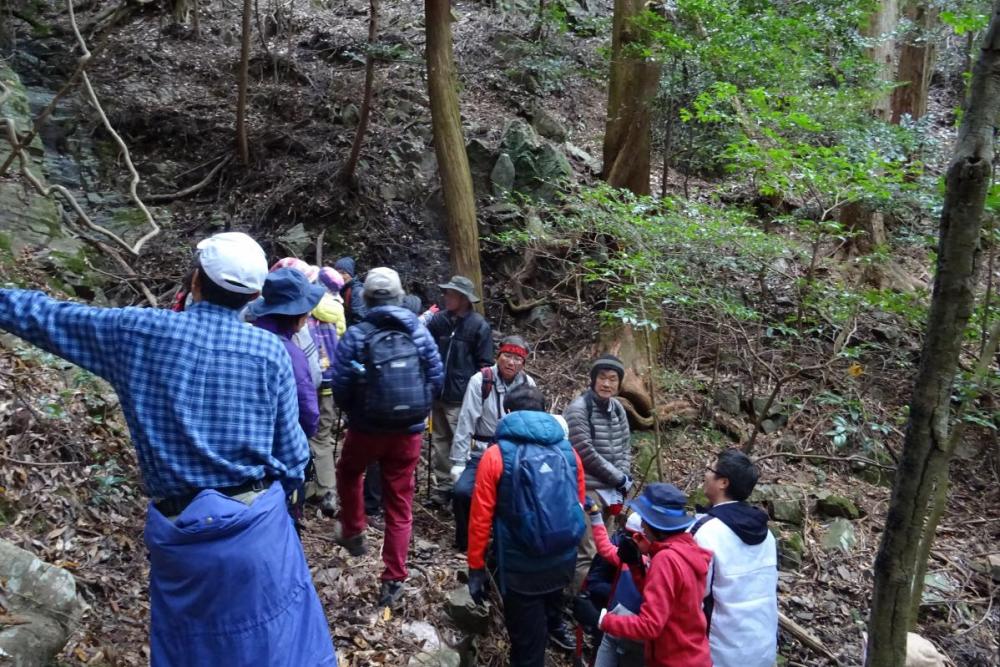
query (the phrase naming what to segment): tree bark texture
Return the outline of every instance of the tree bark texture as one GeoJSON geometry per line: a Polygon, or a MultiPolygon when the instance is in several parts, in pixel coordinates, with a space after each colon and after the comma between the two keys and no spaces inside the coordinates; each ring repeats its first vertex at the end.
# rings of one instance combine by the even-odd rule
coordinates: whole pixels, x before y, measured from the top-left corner
{"type": "Polygon", "coordinates": [[[603,151],[602,177],[612,186],[626,188],[638,194],[650,194],[650,144],[651,106],[659,81],[661,68],[658,63],[633,52],[648,42],[649,36],[634,20],[644,11],[644,0],[615,0],[608,105],[603,151]]]}
{"type": "Polygon", "coordinates": [[[450,0],[425,0],[426,50],[429,95],[435,148],[447,218],[447,233],[449,238],[451,267],[454,272],[470,278],[475,285],[478,293],[482,295],[482,282],[473,184],[462,130],[450,25],[450,0]]]}
{"type": "MultiPolygon", "coordinates": [[[[883,84],[894,81],[896,70],[894,65],[895,47],[895,41],[893,35],[898,19],[898,0],[879,0],[877,8],[869,17],[869,22],[863,34],[874,43],[868,49],[868,55],[877,67],[876,79],[883,84]]],[[[884,120],[889,120],[891,115],[891,93],[887,91],[875,100],[872,109],[875,115],[884,120]]]]}
{"type": "Polygon", "coordinates": [[[368,40],[368,51],[366,55],[364,89],[362,102],[359,113],[359,120],[349,156],[339,175],[340,180],[346,184],[352,181],[360,155],[361,148],[369,125],[375,73],[375,59],[373,51],[377,39],[378,21],[379,15],[378,0],[370,0],[370,10],[368,40]]]}
{"type": "Polygon", "coordinates": [[[900,50],[896,80],[901,85],[892,91],[891,104],[891,122],[898,124],[904,115],[909,115],[915,120],[926,114],[929,88],[934,65],[936,51],[931,32],[937,20],[937,8],[922,5],[910,6],[905,13],[913,25],[900,50]]]}
{"type": "Polygon", "coordinates": [[[247,92],[248,86],[248,72],[251,37],[251,16],[253,9],[253,0],[244,0],[242,19],[241,52],[238,80],[238,96],[236,114],[236,139],[238,156],[244,165],[248,165],[250,160],[246,123],[247,92]]]}
{"type": "Polygon", "coordinates": [[[964,331],[973,309],[976,268],[985,200],[992,181],[993,128],[1000,109],[1000,0],[998,1],[974,71],[969,107],[961,125],[953,159],[947,172],[945,200],[941,219],[937,266],[926,335],[912,397],[903,450],[897,471],[884,531],[876,559],[866,664],[870,667],[904,667],[907,630],[911,628],[911,599],[914,571],[930,497],[936,481],[947,475],[950,402],[964,331]]]}

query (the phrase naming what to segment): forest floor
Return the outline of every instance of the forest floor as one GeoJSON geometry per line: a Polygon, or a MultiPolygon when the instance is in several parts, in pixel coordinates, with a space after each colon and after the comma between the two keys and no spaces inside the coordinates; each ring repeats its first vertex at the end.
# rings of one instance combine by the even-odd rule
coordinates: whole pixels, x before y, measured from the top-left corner
{"type": "MultiPolygon", "coordinates": [[[[230,161],[202,191],[159,209],[171,222],[135,266],[161,294],[169,292],[187,269],[191,241],[230,226],[253,231],[273,257],[293,253],[311,257],[316,230],[325,229],[323,255],[354,254],[363,268],[385,263],[400,270],[408,289],[429,301],[448,270],[425,84],[421,3],[393,3],[382,8],[380,54],[373,119],[355,186],[347,189],[332,179],[349,149],[361,94],[368,2],[349,0],[330,4],[293,3],[294,15],[281,14],[283,3],[261,2],[259,24],[270,36],[264,49],[255,32],[249,123],[254,163],[247,168],[230,161]]],[[[6,442],[0,474],[0,535],[73,572],[92,610],[61,656],[65,665],[138,665],[148,661],[148,567],[141,535],[145,509],[135,458],[113,393],[102,383],[5,336],[0,354],[0,430],[6,442]]],[[[143,192],[171,192],[192,185],[232,152],[239,25],[238,8],[225,2],[203,7],[199,40],[145,5],[109,32],[90,72],[113,123],[126,139],[144,178],[143,192]]],[[[848,463],[787,455],[840,456],[826,445],[832,412],[807,399],[781,431],[758,438],[763,484],[782,485],[804,502],[802,565],[781,571],[781,609],[826,645],[841,665],[858,665],[872,579],[871,568],[889,496],[889,487],[868,473],[863,480],[848,463]],[[833,522],[812,512],[814,498],[828,492],[853,499],[862,515],[851,522],[853,538],[831,547],[833,522]]],[[[562,32],[550,24],[544,42],[533,40],[533,17],[472,2],[457,2],[453,27],[466,136],[495,148],[510,120],[535,116],[539,104],[564,127],[572,144],[599,158],[605,99],[603,76],[606,25],[594,37],[562,32]]],[[[354,560],[332,542],[334,523],[310,508],[302,541],[344,665],[404,665],[422,646],[413,622],[428,621],[449,644],[462,645],[461,635],[444,613],[444,602],[465,562],[451,547],[450,519],[417,503],[405,607],[394,615],[374,608],[381,565],[376,555],[354,560]]],[[[928,570],[935,583],[922,613],[920,632],[934,641],[960,666],[998,665],[1000,622],[997,587],[982,564],[999,542],[1000,477],[991,453],[996,437],[983,429],[952,467],[953,489],[928,570]]],[[[666,398],[686,402],[692,415],[663,432],[660,464],[646,467],[691,493],[699,489],[705,462],[729,439],[705,416],[714,410],[714,389],[743,382],[740,369],[719,363],[710,335],[691,323],[676,322],[663,364],[666,398]]],[[[555,328],[512,317],[503,306],[514,275],[510,257],[486,240],[483,255],[487,312],[499,333],[522,332],[538,344],[528,366],[558,410],[583,388],[598,329],[597,317],[586,310],[560,309],[555,328]]],[[[872,372],[870,409],[897,415],[906,401],[912,371],[889,364],[872,372]]],[[[489,634],[478,641],[478,665],[504,665],[506,637],[495,613],[489,634]]],[[[779,652],[789,665],[836,665],[782,632],[779,652]]],[[[43,286],[46,276],[26,263],[0,269],[2,280],[43,286]]],[[[47,60],[58,76],[72,70],[72,57],[62,53],[47,60]]],[[[490,233],[492,199],[482,195],[483,235],[490,233]]],[[[902,436],[896,426],[884,434],[885,447],[898,452],[902,436]]],[[[65,35],[39,41],[53,55],[69,38],[65,35]]],[[[894,343],[911,357],[919,342],[906,336],[894,343]]],[[[103,186],[122,189],[123,175],[108,172],[103,186]]],[[[594,178],[585,162],[573,163],[580,181],[594,178]]],[[[418,470],[418,501],[423,499],[427,469],[418,470]]],[[[569,665],[568,657],[552,653],[551,665],[569,665]]],[[[639,437],[648,462],[651,435],[639,437]]],[[[98,11],[83,11],[79,17],[85,25],[98,11]]],[[[714,184],[701,181],[694,190],[708,192],[714,184]]]]}

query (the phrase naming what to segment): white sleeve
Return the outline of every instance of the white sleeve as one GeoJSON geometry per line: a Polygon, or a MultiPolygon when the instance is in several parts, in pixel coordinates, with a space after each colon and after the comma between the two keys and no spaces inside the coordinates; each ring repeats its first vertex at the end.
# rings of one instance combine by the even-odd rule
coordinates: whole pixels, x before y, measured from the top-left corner
{"type": "Polygon", "coordinates": [[[453,463],[464,465],[469,458],[472,441],[472,437],[475,433],[475,427],[481,415],[483,402],[481,397],[483,377],[482,372],[478,372],[471,377],[466,390],[451,446],[450,457],[453,463]]]}

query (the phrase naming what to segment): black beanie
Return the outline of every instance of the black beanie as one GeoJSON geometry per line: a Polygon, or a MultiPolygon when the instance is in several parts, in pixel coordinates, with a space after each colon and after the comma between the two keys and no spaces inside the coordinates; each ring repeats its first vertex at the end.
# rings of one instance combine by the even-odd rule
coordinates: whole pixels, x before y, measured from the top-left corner
{"type": "Polygon", "coordinates": [[[593,362],[590,372],[590,387],[594,387],[598,373],[603,370],[612,370],[616,372],[619,378],[619,384],[623,381],[625,371],[625,367],[619,358],[610,354],[604,354],[599,357],[593,362]]]}

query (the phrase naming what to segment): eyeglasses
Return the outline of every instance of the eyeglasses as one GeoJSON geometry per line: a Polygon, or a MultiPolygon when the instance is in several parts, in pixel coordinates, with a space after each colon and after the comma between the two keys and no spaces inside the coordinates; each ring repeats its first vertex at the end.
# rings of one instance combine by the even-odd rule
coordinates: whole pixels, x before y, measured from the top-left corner
{"type": "Polygon", "coordinates": [[[710,472],[717,476],[720,476],[717,470],[710,466],[711,465],[706,465],[705,470],[706,468],[706,471],[710,472]]]}
{"type": "Polygon", "coordinates": [[[526,361],[518,355],[516,355],[511,353],[505,352],[499,355],[499,358],[510,363],[523,365],[526,361]]]}

